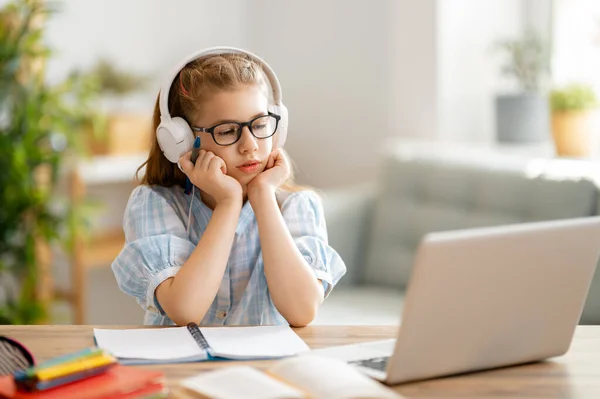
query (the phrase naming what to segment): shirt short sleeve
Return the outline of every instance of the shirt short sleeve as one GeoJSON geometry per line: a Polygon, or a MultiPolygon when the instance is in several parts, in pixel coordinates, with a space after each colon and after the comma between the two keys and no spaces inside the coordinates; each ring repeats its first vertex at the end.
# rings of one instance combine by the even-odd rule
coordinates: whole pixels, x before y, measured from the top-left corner
{"type": "Polygon", "coordinates": [[[137,301],[145,310],[167,316],[155,297],[156,287],[165,280],[175,275],[191,254],[195,247],[188,239],[182,216],[171,198],[172,194],[168,189],[161,187],[139,186],[132,192],[125,211],[123,225],[126,241],[124,247],[111,266],[119,287],[123,292],[136,298],[137,301]]]}
{"type": "Polygon", "coordinates": [[[333,288],[346,272],[346,266],[338,253],[328,245],[327,229],[322,204],[317,194],[311,191],[301,191],[290,195],[282,204],[282,214],[290,232],[299,250],[312,269],[316,277],[324,282],[325,296],[326,298],[333,288]]]}

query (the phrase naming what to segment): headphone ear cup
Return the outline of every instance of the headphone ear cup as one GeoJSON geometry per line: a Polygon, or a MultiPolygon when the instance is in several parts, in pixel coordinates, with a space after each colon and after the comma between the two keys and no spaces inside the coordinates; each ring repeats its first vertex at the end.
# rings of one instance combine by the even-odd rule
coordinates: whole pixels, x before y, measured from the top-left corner
{"type": "Polygon", "coordinates": [[[281,116],[276,133],[275,132],[273,147],[276,148],[281,148],[284,146],[287,136],[287,132],[289,121],[288,111],[286,106],[282,103],[279,105],[274,105],[270,106],[270,111],[276,114],[281,116]]]}
{"type": "Polygon", "coordinates": [[[177,163],[180,157],[192,149],[194,138],[193,132],[185,120],[180,117],[175,117],[168,120],[163,120],[157,129],[157,140],[161,149],[168,160],[173,163],[177,163]]]}
{"type": "Polygon", "coordinates": [[[186,153],[192,150],[193,145],[195,137],[193,132],[191,128],[187,122],[183,118],[179,117],[175,117],[171,120],[179,126],[183,140],[179,145],[179,154],[178,159],[186,153]]]}

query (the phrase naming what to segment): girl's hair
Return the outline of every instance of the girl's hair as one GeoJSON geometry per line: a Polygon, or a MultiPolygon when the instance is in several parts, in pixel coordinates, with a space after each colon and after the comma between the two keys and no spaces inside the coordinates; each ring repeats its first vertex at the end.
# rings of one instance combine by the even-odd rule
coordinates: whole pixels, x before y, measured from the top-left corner
{"type": "MultiPolygon", "coordinates": [[[[264,89],[266,97],[271,101],[270,90],[266,82],[266,76],[259,65],[243,54],[223,54],[198,59],[187,64],[180,72],[173,82],[169,93],[168,106],[171,117],[181,117],[188,122],[196,118],[202,110],[201,105],[210,95],[222,90],[234,90],[246,85],[258,85],[264,89]]],[[[154,108],[151,137],[153,137],[150,152],[147,160],[137,169],[136,178],[141,184],[170,187],[175,185],[184,186],[186,177],[176,164],[170,162],[165,156],[160,148],[156,135],[156,129],[160,123],[159,99],[157,98],[154,108]],[[145,174],[139,179],[140,170],[145,166],[145,174]]],[[[293,183],[293,167],[291,176],[281,189],[292,192],[300,191],[306,189],[293,183]]]]}

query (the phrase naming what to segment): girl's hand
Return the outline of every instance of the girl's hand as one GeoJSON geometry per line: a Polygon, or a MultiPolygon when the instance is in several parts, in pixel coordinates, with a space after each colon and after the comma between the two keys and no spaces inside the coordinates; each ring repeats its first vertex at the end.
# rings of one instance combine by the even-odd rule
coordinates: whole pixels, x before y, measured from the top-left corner
{"type": "Polygon", "coordinates": [[[180,158],[180,164],[184,172],[194,185],[214,198],[217,204],[221,204],[230,201],[242,201],[242,188],[239,182],[227,174],[227,168],[223,159],[217,156],[212,152],[201,149],[195,164],[190,161],[191,151],[187,153],[180,158]]]}
{"type": "Polygon", "coordinates": [[[274,193],[279,187],[285,183],[290,176],[291,172],[291,168],[290,163],[284,151],[280,149],[274,149],[271,153],[267,161],[267,164],[263,172],[254,178],[248,185],[247,189],[249,198],[255,195],[260,191],[267,190],[274,193]]]}

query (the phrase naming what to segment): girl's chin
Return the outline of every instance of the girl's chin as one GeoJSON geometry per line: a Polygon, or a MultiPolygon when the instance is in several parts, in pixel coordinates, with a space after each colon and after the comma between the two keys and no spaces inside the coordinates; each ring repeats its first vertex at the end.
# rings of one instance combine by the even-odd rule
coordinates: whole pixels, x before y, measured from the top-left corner
{"type": "Polygon", "coordinates": [[[240,184],[243,190],[244,194],[245,195],[247,191],[247,188],[248,184],[253,180],[250,178],[246,178],[248,177],[242,178],[237,178],[236,176],[236,179],[240,184]]]}
{"type": "Polygon", "coordinates": [[[257,172],[249,174],[245,173],[239,174],[233,177],[242,185],[246,185],[251,182],[254,178],[260,174],[261,173],[257,171],[257,172]]]}

